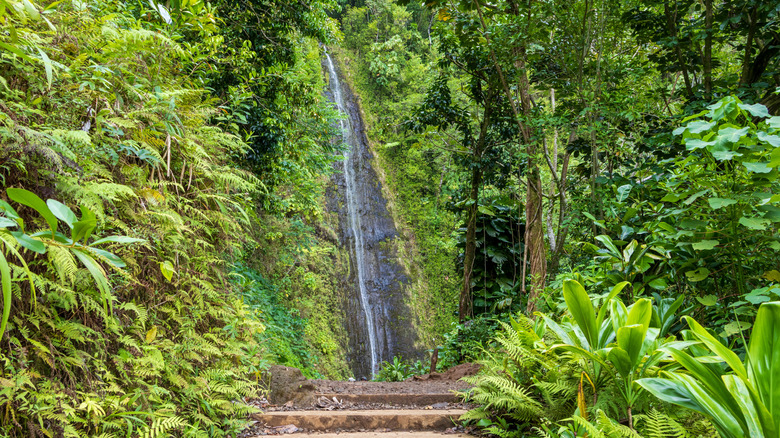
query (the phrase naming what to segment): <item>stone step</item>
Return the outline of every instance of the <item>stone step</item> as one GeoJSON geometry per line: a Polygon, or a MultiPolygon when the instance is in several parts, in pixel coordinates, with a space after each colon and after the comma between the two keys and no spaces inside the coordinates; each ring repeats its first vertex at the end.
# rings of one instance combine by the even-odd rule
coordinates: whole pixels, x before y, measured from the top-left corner
{"type": "Polygon", "coordinates": [[[454,393],[422,394],[407,394],[401,393],[379,394],[349,394],[325,393],[323,394],[316,394],[316,398],[324,397],[331,400],[335,397],[341,402],[346,402],[356,404],[363,404],[367,403],[376,404],[384,404],[404,406],[428,406],[440,403],[460,403],[461,397],[454,393]]]}
{"type": "Polygon", "coordinates": [[[326,438],[418,438],[473,438],[472,436],[460,433],[449,433],[426,431],[413,432],[403,431],[391,431],[389,432],[353,432],[331,433],[321,433],[317,432],[311,433],[305,433],[295,432],[295,438],[307,437],[326,438]]]}
{"type": "Polygon", "coordinates": [[[288,411],[278,411],[253,414],[253,419],[270,427],[293,425],[300,429],[312,431],[363,430],[376,431],[377,429],[395,431],[443,431],[454,426],[457,419],[467,410],[457,409],[427,410],[423,409],[380,410],[288,411]]]}

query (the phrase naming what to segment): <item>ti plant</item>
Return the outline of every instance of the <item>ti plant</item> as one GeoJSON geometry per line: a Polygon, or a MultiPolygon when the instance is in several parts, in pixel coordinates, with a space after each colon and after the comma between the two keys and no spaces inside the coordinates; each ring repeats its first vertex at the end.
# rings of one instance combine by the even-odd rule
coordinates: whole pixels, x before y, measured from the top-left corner
{"type": "Polygon", "coordinates": [[[678,370],[661,372],[661,377],[640,379],[637,383],[663,401],[691,409],[709,417],[722,437],[778,438],[780,434],[780,302],[766,302],[759,307],[744,364],[734,352],[720,342],[692,318],[684,317],[690,328],[689,337],[698,342],[685,351],[671,347],[663,348],[674,360],[673,366],[681,366],[686,372],[678,370]],[[728,373],[722,364],[732,370],[728,373]]]}
{"type": "MultiPolygon", "coordinates": [[[[97,247],[110,242],[127,244],[141,242],[145,240],[122,236],[110,236],[88,242],[97,226],[96,215],[85,207],[81,206],[81,218],[77,217],[69,207],[55,200],[50,199],[45,202],[35,194],[27,190],[16,188],[8,188],[6,192],[10,200],[33,209],[45,220],[49,228],[28,234],[23,217],[8,203],[0,199],[0,210],[5,216],[0,218],[0,241],[4,250],[0,252],[0,272],[2,279],[3,311],[0,323],[0,338],[3,335],[10,315],[12,294],[12,277],[10,267],[4,251],[11,253],[21,264],[34,296],[35,287],[29,267],[17,246],[37,254],[44,254],[53,249],[61,253],[62,250],[79,261],[87,270],[94,280],[100,293],[106,316],[113,314],[113,300],[107,275],[100,262],[106,262],[115,268],[125,268],[125,264],[117,255],[97,247]],[[60,220],[70,229],[70,237],[58,231],[60,220]]],[[[108,317],[105,324],[109,324],[108,317]]]]}
{"type": "Polygon", "coordinates": [[[563,295],[573,320],[558,324],[546,315],[542,315],[548,327],[556,333],[563,342],[551,348],[567,351],[585,359],[591,367],[588,371],[596,390],[604,386],[607,380],[617,375],[619,390],[626,403],[629,426],[633,428],[632,409],[641,394],[642,388],[635,385],[636,381],[661,361],[663,353],[658,347],[666,341],[659,336],[662,330],[668,330],[667,322],[676,307],[665,302],[663,308],[653,305],[649,299],[643,298],[627,308],[617,296],[628,283],[624,282],[615,286],[600,307],[596,308],[582,285],[575,280],[566,280],[563,286],[563,295]]]}

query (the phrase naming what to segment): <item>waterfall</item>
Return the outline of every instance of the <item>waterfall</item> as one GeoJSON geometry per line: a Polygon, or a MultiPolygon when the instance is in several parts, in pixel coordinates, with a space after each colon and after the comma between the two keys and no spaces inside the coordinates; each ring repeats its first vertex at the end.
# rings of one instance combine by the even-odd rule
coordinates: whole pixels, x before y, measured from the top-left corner
{"type": "Polygon", "coordinates": [[[331,57],[326,51],[327,62],[330,76],[330,84],[334,100],[339,110],[345,117],[340,121],[344,142],[350,147],[344,153],[343,167],[346,189],[347,209],[353,240],[353,246],[355,257],[355,263],[360,302],[365,316],[365,324],[367,328],[369,341],[371,378],[377,371],[378,356],[377,351],[377,332],[373,317],[373,313],[364,277],[366,269],[365,265],[364,244],[365,244],[359,208],[355,191],[357,184],[355,173],[352,168],[359,152],[360,143],[354,134],[344,99],[340,81],[331,57]]]}

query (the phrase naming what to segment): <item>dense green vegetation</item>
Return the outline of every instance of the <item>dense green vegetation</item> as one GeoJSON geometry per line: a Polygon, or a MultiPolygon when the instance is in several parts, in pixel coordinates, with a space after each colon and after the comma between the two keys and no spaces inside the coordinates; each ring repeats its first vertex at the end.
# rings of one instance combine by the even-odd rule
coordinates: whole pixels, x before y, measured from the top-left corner
{"type": "MultiPolygon", "coordinates": [[[[258,392],[259,374],[272,362],[298,367],[309,377],[349,378],[343,292],[349,256],[339,243],[337,217],[326,208],[326,190],[343,146],[337,140],[338,114],[324,98],[323,47],[328,46],[358,96],[389,210],[399,229],[398,249],[410,277],[411,307],[420,320],[421,340],[438,350],[440,369],[468,360],[485,364],[469,397],[480,406],[465,418],[499,436],[777,437],[780,421],[774,382],[779,379],[780,224],[780,64],[779,1],[611,0],[535,1],[249,0],[96,1],[0,0],[0,274],[3,310],[0,320],[0,436],[235,436],[253,409],[242,401],[258,392]]],[[[395,381],[428,369],[426,358],[395,358],[377,377],[395,381]]]]}
{"type": "MultiPolygon", "coordinates": [[[[485,362],[473,399],[483,406],[467,417],[501,436],[709,436],[776,436],[773,424],[754,402],[770,400],[754,377],[744,376],[726,352],[749,362],[772,351],[752,349],[758,322],[768,339],[777,339],[770,317],[755,321],[760,304],[780,298],[777,177],[780,164],[777,109],[778,63],[777,2],[646,1],[500,2],[451,1],[399,2],[353,1],[338,15],[345,35],[341,54],[366,111],[374,147],[399,212],[413,234],[422,275],[430,294],[448,302],[448,324],[457,304],[460,323],[439,340],[444,356],[485,362]],[[734,374],[751,390],[753,403],[726,398],[734,374]],[[703,383],[683,382],[680,366],[703,383]],[[681,411],[664,402],[673,402],[689,408],[681,411]],[[709,362],[706,356],[715,354],[725,360],[709,362]]],[[[413,366],[395,362],[386,365],[388,375],[410,373],[413,366]]]]}

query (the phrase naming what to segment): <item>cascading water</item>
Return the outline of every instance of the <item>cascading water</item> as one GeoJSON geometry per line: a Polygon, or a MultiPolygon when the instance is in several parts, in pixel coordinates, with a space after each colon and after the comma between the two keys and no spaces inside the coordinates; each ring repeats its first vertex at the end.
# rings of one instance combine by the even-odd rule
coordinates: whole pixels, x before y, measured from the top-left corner
{"type": "Polygon", "coordinates": [[[391,361],[394,356],[401,356],[405,359],[420,358],[422,350],[416,330],[416,320],[407,304],[409,280],[397,253],[402,244],[383,195],[380,180],[371,165],[372,156],[355,96],[339,75],[339,70],[327,52],[322,66],[328,73],[330,94],[339,111],[346,117],[341,121],[342,139],[348,148],[341,163],[337,163],[332,185],[328,190],[328,210],[338,213],[340,242],[350,255],[350,269],[341,280],[345,299],[345,327],[349,337],[348,361],[356,378],[372,378],[383,360],[391,361]]]}
{"type": "MultiPolygon", "coordinates": [[[[355,173],[351,171],[353,156],[353,150],[358,142],[355,140],[349,117],[341,118],[341,126],[344,142],[351,147],[344,152],[343,170],[346,188],[347,209],[353,234],[356,271],[360,302],[364,312],[366,325],[368,330],[370,357],[370,369],[372,378],[377,369],[378,358],[377,353],[376,329],[372,315],[372,311],[364,279],[364,240],[359,209],[354,188],[357,184],[355,178],[355,173]]],[[[331,81],[331,89],[333,93],[333,98],[340,112],[348,116],[340,82],[330,54],[326,53],[327,62],[331,81]]]]}

